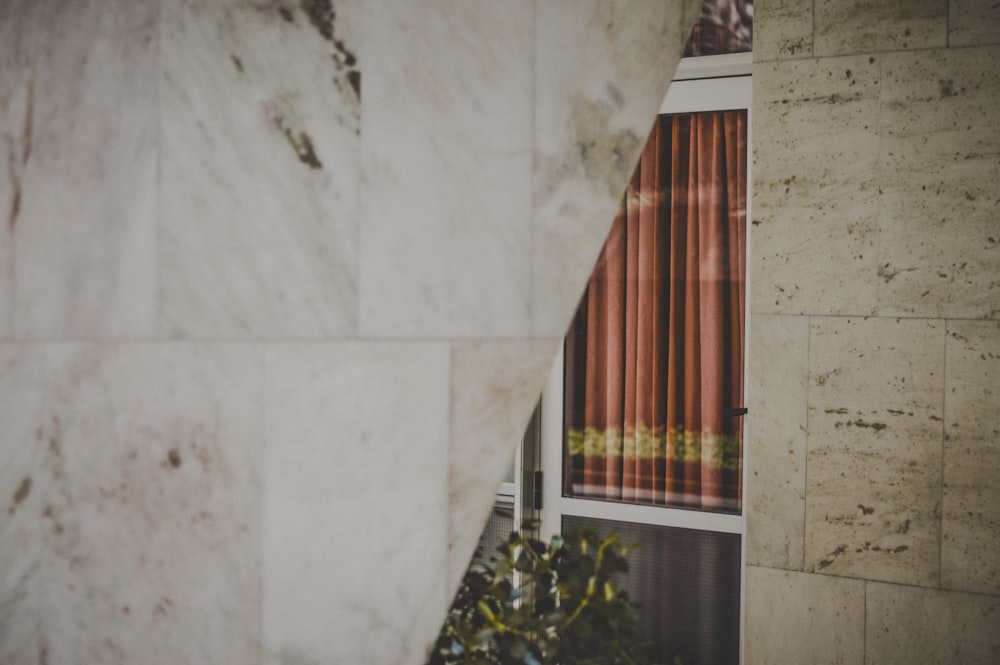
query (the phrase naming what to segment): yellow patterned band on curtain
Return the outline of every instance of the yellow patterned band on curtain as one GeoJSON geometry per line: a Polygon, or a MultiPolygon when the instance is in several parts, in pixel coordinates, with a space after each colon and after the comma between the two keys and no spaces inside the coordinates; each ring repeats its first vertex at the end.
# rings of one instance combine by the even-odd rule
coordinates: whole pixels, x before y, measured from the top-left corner
{"type": "Polygon", "coordinates": [[[600,430],[591,426],[582,430],[570,428],[567,439],[570,456],[597,457],[621,456],[630,459],[664,459],[668,457],[679,462],[706,462],[717,468],[728,470],[737,470],[741,469],[740,446],[740,437],[729,434],[716,434],[685,430],[674,430],[666,435],[646,427],[631,429],[623,435],[618,427],[600,430]]]}
{"type": "Polygon", "coordinates": [[[624,439],[620,428],[615,427],[602,430],[592,427],[586,427],[583,431],[576,429],[570,429],[568,433],[567,442],[570,454],[574,456],[597,457],[621,456],[624,449],[624,439]]]}

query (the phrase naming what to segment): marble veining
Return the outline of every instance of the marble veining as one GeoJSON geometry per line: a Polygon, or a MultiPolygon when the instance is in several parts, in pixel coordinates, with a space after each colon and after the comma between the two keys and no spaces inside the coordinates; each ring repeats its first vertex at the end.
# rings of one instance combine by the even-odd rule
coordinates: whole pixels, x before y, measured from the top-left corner
{"type": "Polygon", "coordinates": [[[350,336],[357,331],[357,273],[361,68],[349,14],[359,11],[354,2],[337,2],[336,11],[312,20],[298,3],[182,0],[164,4],[162,23],[162,72],[159,78],[162,122],[160,334],[176,337],[217,338],[305,338],[350,336]]]}
{"type": "Polygon", "coordinates": [[[536,3],[533,198],[531,313],[534,336],[563,336],[607,233],[658,109],[701,5],[697,0],[687,0],[676,5],[650,0],[626,3],[607,3],[594,0],[562,0],[536,3]]]}
{"type": "Polygon", "coordinates": [[[619,198],[699,3],[532,2],[306,2],[294,0],[13,0],[0,4],[0,321],[1,535],[17,537],[17,550],[0,538],[0,660],[20,665],[51,663],[419,663],[449,601],[449,565],[472,551],[466,538],[493,492],[494,473],[476,465],[510,454],[601,241],[619,198]]]}
{"type": "Polygon", "coordinates": [[[0,661],[6,665],[38,665],[42,618],[40,603],[44,576],[42,572],[42,527],[41,520],[47,484],[42,465],[44,448],[36,442],[36,427],[45,403],[43,352],[40,346],[21,344],[0,344],[0,445],[0,540],[0,661]]]}
{"type": "Polygon", "coordinates": [[[263,623],[265,664],[340,662],[377,664],[419,662],[440,625],[447,603],[445,574],[448,552],[448,421],[449,347],[441,342],[333,343],[271,344],[267,352],[267,419],[263,623]]]}
{"type": "Polygon", "coordinates": [[[13,98],[9,112],[20,131],[1,148],[8,162],[9,176],[16,173],[17,216],[5,211],[8,234],[13,230],[15,298],[15,335],[22,339],[82,339],[150,336],[155,326],[157,177],[159,105],[156,92],[159,2],[153,0],[63,3],[40,0],[27,12],[24,5],[10,9],[35,27],[29,30],[31,44],[22,44],[23,90],[13,98]]]}
{"type": "Polygon", "coordinates": [[[451,356],[451,401],[449,463],[449,588],[457,588],[477,543],[494,498],[482,489],[498,487],[513,458],[513,443],[521,440],[528,417],[537,402],[544,382],[562,339],[535,340],[489,340],[453,342],[451,356]]]}
{"type": "Polygon", "coordinates": [[[14,238],[22,207],[24,173],[31,158],[34,117],[34,107],[36,72],[34,66],[36,60],[33,47],[39,3],[19,2],[8,2],[0,5],[0,66],[0,339],[5,340],[12,336],[14,323],[14,238]]]}
{"type": "Polygon", "coordinates": [[[805,571],[923,585],[938,584],[944,372],[944,328],[940,322],[921,320],[818,318],[811,323],[805,546],[805,571]]]}
{"type": "Polygon", "coordinates": [[[46,348],[46,406],[31,440],[44,448],[44,474],[48,487],[40,517],[43,543],[42,662],[160,663],[258,661],[259,655],[260,555],[260,461],[262,449],[263,356],[258,346],[117,344],[109,345],[58,344],[46,348]]]}
{"type": "Polygon", "coordinates": [[[363,119],[363,193],[360,295],[361,333],[366,336],[524,337],[530,332],[529,314],[531,187],[533,2],[526,0],[501,3],[440,0],[419,3],[389,0],[365,3],[365,37],[361,55],[365,68],[365,101],[363,119]]]}

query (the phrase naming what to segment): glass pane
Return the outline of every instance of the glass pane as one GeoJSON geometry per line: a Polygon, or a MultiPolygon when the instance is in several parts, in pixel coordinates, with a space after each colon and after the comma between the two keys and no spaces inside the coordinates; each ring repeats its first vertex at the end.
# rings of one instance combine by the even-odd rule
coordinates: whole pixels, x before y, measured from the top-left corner
{"type": "Polygon", "coordinates": [[[564,495],[735,513],[741,510],[742,476],[742,422],[733,412],[742,406],[746,236],[746,111],[660,115],[641,158],[567,336],[564,387],[564,495]]]}
{"type": "Polygon", "coordinates": [[[593,528],[602,538],[616,531],[624,544],[639,542],[643,545],[629,555],[630,571],[619,578],[619,587],[627,592],[632,602],[638,603],[641,636],[654,644],[654,663],[674,664],[677,658],[684,665],[737,665],[739,661],[740,575],[740,538],[739,534],[719,533],[567,516],[563,516],[562,531],[584,527],[593,528]]]}
{"type": "Polygon", "coordinates": [[[496,548],[506,541],[515,528],[513,507],[505,504],[495,504],[479,541],[477,548],[470,565],[483,564],[488,564],[491,558],[496,555],[496,548]]]}
{"type": "Polygon", "coordinates": [[[752,51],[753,15],[753,0],[706,0],[702,8],[702,13],[698,22],[694,27],[684,52],[684,57],[715,55],[752,51]]]}

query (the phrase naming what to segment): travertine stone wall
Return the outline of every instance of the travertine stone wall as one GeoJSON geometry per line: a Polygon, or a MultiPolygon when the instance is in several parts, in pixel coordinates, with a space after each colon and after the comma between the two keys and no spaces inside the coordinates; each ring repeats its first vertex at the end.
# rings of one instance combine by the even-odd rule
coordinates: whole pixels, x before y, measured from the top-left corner
{"type": "Polygon", "coordinates": [[[422,663],[544,380],[695,18],[699,1],[511,0],[337,0],[332,4],[294,0],[5,0],[0,3],[0,663],[7,665],[422,663]]]}
{"type": "Polygon", "coordinates": [[[1000,8],[989,2],[930,0],[900,3],[813,2],[809,0],[763,0],[755,4],[754,127],[749,451],[746,663],[994,663],[1000,656],[1000,484],[1000,287],[1000,8]]]}

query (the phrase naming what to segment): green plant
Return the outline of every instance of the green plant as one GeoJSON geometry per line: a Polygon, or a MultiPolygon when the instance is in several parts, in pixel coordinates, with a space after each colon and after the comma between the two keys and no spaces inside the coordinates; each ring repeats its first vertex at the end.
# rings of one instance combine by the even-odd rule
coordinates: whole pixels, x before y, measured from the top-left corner
{"type": "Polygon", "coordinates": [[[474,564],[467,572],[429,658],[428,665],[575,665],[644,665],[648,663],[647,645],[641,644],[637,634],[637,614],[626,593],[615,588],[615,576],[628,571],[627,553],[636,547],[621,544],[616,533],[602,540],[591,529],[554,537],[549,544],[514,531],[488,564],[474,564]],[[512,583],[516,573],[519,585],[512,583]]]}

